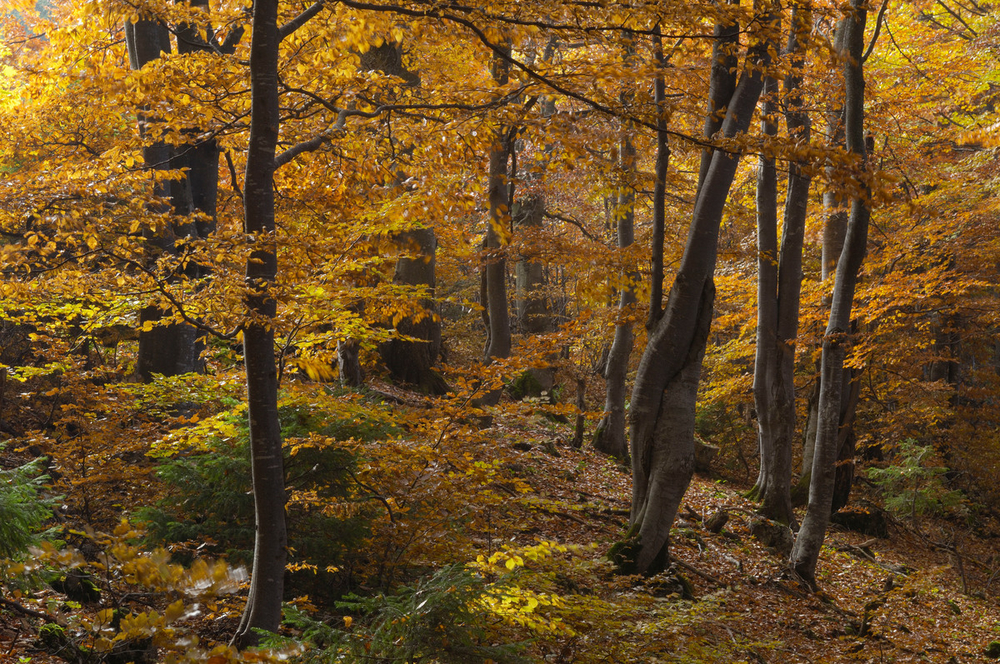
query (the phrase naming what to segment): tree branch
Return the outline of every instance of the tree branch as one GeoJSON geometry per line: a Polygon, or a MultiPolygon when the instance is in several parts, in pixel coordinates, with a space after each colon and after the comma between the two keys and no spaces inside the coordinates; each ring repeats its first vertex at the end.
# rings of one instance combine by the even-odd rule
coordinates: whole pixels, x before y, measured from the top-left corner
{"type": "Polygon", "coordinates": [[[282,41],[301,27],[318,14],[326,5],[326,0],[317,0],[315,3],[287,23],[279,27],[278,31],[279,41],[282,41]]]}
{"type": "Polygon", "coordinates": [[[877,15],[875,27],[873,35],[869,44],[861,59],[862,65],[866,62],[872,52],[879,35],[884,17],[888,4],[888,0],[884,0],[877,15]]]}
{"type": "MultiPolygon", "coordinates": [[[[388,11],[406,16],[419,17],[433,17],[452,22],[468,29],[485,46],[499,58],[523,72],[530,78],[558,93],[580,102],[609,117],[627,119],[654,132],[658,129],[655,123],[640,118],[632,117],[625,113],[614,109],[560,84],[521,62],[509,54],[500,46],[493,43],[482,29],[469,19],[432,8],[421,11],[398,6],[389,7],[359,0],[335,0],[346,6],[356,9],[376,11],[388,11]]],[[[667,134],[701,147],[715,147],[710,142],[679,132],[668,130],[667,134]]]]}

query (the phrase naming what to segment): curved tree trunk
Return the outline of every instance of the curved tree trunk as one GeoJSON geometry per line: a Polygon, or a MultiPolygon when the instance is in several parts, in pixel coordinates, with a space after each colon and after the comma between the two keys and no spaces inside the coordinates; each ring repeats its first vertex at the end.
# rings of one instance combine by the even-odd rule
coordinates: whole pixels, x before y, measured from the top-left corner
{"type": "MultiPolygon", "coordinates": [[[[685,250],[663,314],[649,336],[649,340],[641,358],[632,394],[630,438],[633,482],[630,536],[637,538],[621,562],[624,567],[645,574],[656,574],[667,564],[669,530],[694,468],[694,425],[697,385],[714,303],[714,273],[720,222],[741,155],[716,149],[697,198],[685,250]]],[[[762,67],[768,65],[770,45],[766,40],[754,45],[728,108],[722,131],[727,138],[747,131],[763,87],[762,67]]]]}
{"type": "Polygon", "coordinates": [[[654,29],[654,54],[659,70],[654,80],[654,103],[657,109],[656,126],[656,154],[653,198],[650,296],[649,311],[646,327],[651,330],[663,313],[662,293],[664,274],[665,208],[666,179],[670,156],[666,119],[665,98],[665,86],[662,71],[664,64],[661,35],[658,24],[654,29]]]}
{"type": "MultiPolygon", "coordinates": [[[[757,359],[755,367],[754,390],[759,429],[760,455],[760,472],[755,491],[762,504],[761,511],[765,516],[786,524],[794,524],[791,499],[792,446],[795,430],[794,364],[802,277],[802,252],[810,182],[803,162],[790,163],[780,255],[777,259],[776,198],[776,176],[773,161],[762,164],[758,182],[761,204],[758,208],[759,268],[757,359]]],[[[807,144],[810,136],[809,117],[802,109],[799,76],[804,64],[803,41],[811,27],[810,12],[796,7],[793,11],[787,51],[793,55],[793,71],[785,79],[788,134],[795,142],[807,144]]],[[[777,130],[765,121],[765,134],[777,130]]],[[[765,103],[764,117],[770,114],[765,103]]]]}
{"type": "MultiPolygon", "coordinates": [[[[721,130],[726,113],[737,84],[737,75],[739,60],[739,42],[740,26],[738,21],[718,22],[714,30],[711,71],[707,110],[704,123],[703,134],[706,139],[710,139],[721,130]]],[[[708,172],[714,151],[709,147],[702,150],[696,191],[700,191],[708,172]]],[[[729,5],[739,5],[739,0],[728,0],[729,5]]]]}
{"type": "Polygon", "coordinates": [[[280,123],[278,85],[279,37],[277,23],[277,0],[255,0],[250,58],[251,90],[251,120],[245,179],[245,230],[254,249],[247,261],[246,272],[249,291],[246,297],[247,319],[243,334],[247,380],[252,482],[255,508],[256,531],[251,585],[247,602],[234,642],[240,649],[257,642],[256,630],[276,631],[280,625],[287,547],[283,461],[277,402],[277,369],[275,359],[273,321],[276,314],[276,302],[269,292],[277,275],[277,256],[274,241],[264,238],[276,231],[274,187],[275,154],[280,123]]]}
{"type": "MultiPolygon", "coordinates": [[[[634,343],[633,322],[629,316],[637,301],[634,284],[639,282],[639,273],[633,269],[626,269],[621,287],[614,339],[603,364],[603,372],[606,383],[604,414],[596,427],[593,442],[595,449],[623,461],[628,460],[629,452],[626,431],[625,400],[628,365],[634,343]]],[[[616,244],[621,251],[634,243],[636,175],[636,151],[632,141],[633,125],[629,121],[622,124],[619,142],[618,166],[621,180],[618,187],[617,201],[614,206],[607,204],[613,211],[607,216],[615,221],[616,244]]],[[[635,37],[631,36],[625,45],[624,59],[626,66],[633,67],[635,59],[635,37]]],[[[621,92],[621,101],[624,107],[631,103],[634,95],[631,91],[621,92]]]]}
{"type": "MultiPolygon", "coordinates": [[[[830,515],[838,451],[843,384],[844,360],[849,339],[851,310],[859,273],[866,251],[870,214],[867,185],[862,179],[860,183],[862,194],[853,201],[845,243],[837,268],[830,317],[823,343],[816,450],[814,456],[807,512],[791,554],[791,564],[800,577],[808,584],[815,587],[815,570],[830,515]]],[[[864,81],[861,58],[864,45],[864,31],[867,13],[862,0],[851,0],[852,16],[845,17],[845,131],[848,151],[857,156],[861,169],[866,168],[866,152],[863,127],[864,97],[864,81]]]]}

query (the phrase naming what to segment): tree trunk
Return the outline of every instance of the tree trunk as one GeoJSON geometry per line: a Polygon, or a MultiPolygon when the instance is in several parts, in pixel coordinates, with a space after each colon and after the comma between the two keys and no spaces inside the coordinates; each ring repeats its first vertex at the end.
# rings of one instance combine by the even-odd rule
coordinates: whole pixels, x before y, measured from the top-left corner
{"type": "MultiPolygon", "coordinates": [[[[629,360],[634,342],[633,323],[629,316],[637,301],[633,284],[638,282],[639,274],[633,270],[627,270],[620,293],[618,316],[614,339],[604,365],[606,384],[605,414],[597,425],[593,445],[597,450],[623,461],[628,458],[628,444],[625,434],[626,421],[625,414],[626,381],[629,360]]],[[[636,152],[630,137],[630,128],[626,126],[622,130],[619,152],[620,167],[623,181],[619,187],[618,200],[615,210],[617,243],[620,250],[633,245],[634,237],[636,152]]]]}
{"type": "MultiPolygon", "coordinates": [[[[802,253],[810,180],[802,162],[790,162],[780,259],[777,255],[777,180],[773,159],[762,158],[758,182],[758,202],[759,271],[757,353],[754,382],[755,403],[758,417],[760,452],[760,473],[754,491],[762,503],[761,511],[767,517],[785,524],[794,524],[791,499],[792,446],[795,430],[794,364],[802,277],[802,253]]],[[[787,112],[786,117],[789,137],[797,143],[808,143],[810,135],[809,117],[802,109],[799,76],[804,64],[802,42],[811,28],[811,14],[796,7],[793,13],[787,51],[793,56],[793,71],[785,79],[787,112]]],[[[765,102],[764,118],[778,112],[775,103],[765,102]]],[[[764,119],[764,134],[775,135],[778,127],[764,119]]],[[[771,87],[776,94],[776,80],[771,87]]]]}
{"type": "MultiPolygon", "coordinates": [[[[821,385],[816,447],[811,476],[808,508],[791,555],[791,564],[800,577],[814,588],[816,566],[830,516],[838,451],[843,384],[843,365],[849,339],[852,303],[860,269],[866,252],[869,217],[867,184],[863,179],[860,183],[862,194],[853,201],[845,244],[837,267],[829,323],[824,337],[821,365],[821,385]]],[[[866,169],[866,154],[863,124],[864,98],[864,80],[861,61],[867,12],[861,0],[852,0],[851,7],[853,14],[845,18],[845,132],[848,151],[857,157],[860,169],[866,169]]]]}
{"type": "MultiPolygon", "coordinates": [[[[843,373],[841,391],[843,402],[840,409],[839,434],[840,442],[837,459],[834,497],[831,504],[831,514],[847,504],[853,482],[855,445],[854,420],[856,396],[853,401],[849,395],[857,395],[860,372],[849,368],[843,373]]],[[[822,240],[821,279],[825,281],[835,274],[844,245],[848,228],[849,214],[846,198],[838,191],[831,189],[824,193],[824,207],[825,211],[822,240]]],[[[809,489],[818,429],[821,381],[817,381],[809,405],[803,455],[802,475],[796,488],[797,503],[805,502],[809,489]]],[[[845,141],[844,105],[838,103],[827,114],[827,130],[833,145],[843,145],[845,141]]],[[[842,19],[837,26],[834,37],[834,46],[839,53],[845,49],[846,19],[842,19]]],[[[831,166],[827,168],[828,176],[833,177],[836,168],[831,166]]]]}
{"type": "MultiPolygon", "coordinates": [[[[199,363],[198,335],[196,329],[186,324],[161,322],[170,318],[172,312],[150,304],[140,311],[140,325],[136,372],[145,381],[151,380],[154,374],[172,376],[197,370],[199,363]],[[150,329],[144,329],[147,322],[154,326],[150,329]]],[[[126,42],[131,70],[137,70],[159,58],[161,53],[170,53],[169,34],[165,25],[154,18],[142,18],[135,23],[126,23],[126,42]]],[[[144,164],[147,170],[161,170],[178,168],[176,151],[166,143],[156,142],[143,147],[144,164]]],[[[173,214],[186,215],[190,213],[190,196],[179,181],[158,184],[154,188],[154,195],[164,200],[170,199],[173,214]]],[[[148,235],[151,244],[168,253],[174,252],[176,239],[190,231],[186,227],[172,226],[160,232],[148,235]]],[[[140,133],[145,135],[147,123],[153,119],[145,112],[139,112],[140,133]]]]}
{"type": "MultiPolygon", "coordinates": [[[[380,345],[379,352],[390,372],[396,379],[419,386],[427,393],[440,395],[446,393],[448,388],[443,379],[434,372],[432,367],[436,364],[441,349],[441,325],[433,299],[425,298],[419,302],[424,314],[400,321],[396,328],[400,334],[421,340],[417,341],[393,339],[380,345]]],[[[423,286],[433,298],[435,283],[435,258],[437,242],[432,228],[415,228],[401,234],[397,240],[407,254],[397,261],[394,277],[394,283],[414,286],[423,286]]]]}
{"type": "Polygon", "coordinates": [[[650,299],[649,312],[646,326],[648,330],[653,328],[663,313],[662,296],[664,273],[665,207],[666,179],[670,156],[666,119],[667,110],[664,106],[665,98],[665,86],[662,70],[664,63],[661,37],[658,23],[654,29],[654,55],[659,69],[654,80],[654,102],[656,109],[656,154],[653,199],[650,299]]]}
{"type": "Polygon", "coordinates": [[[360,363],[359,356],[359,345],[356,339],[349,338],[337,342],[337,352],[339,379],[342,386],[351,387],[359,387],[363,384],[364,376],[360,363]]]}
{"type": "MultiPolygon", "coordinates": [[[[519,255],[514,269],[515,283],[515,311],[520,331],[527,335],[542,335],[552,331],[553,325],[549,300],[546,292],[547,282],[544,264],[533,251],[519,255]]],[[[550,355],[543,359],[540,365],[529,367],[526,371],[527,380],[523,380],[523,396],[551,399],[555,375],[554,363],[558,357],[550,355]]],[[[545,197],[540,193],[532,193],[520,201],[515,207],[515,227],[530,234],[536,234],[542,229],[545,204],[545,197]]]]}
{"type": "MultiPolygon", "coordinates": [[[[631,401],[632,408],[630,433],[633,483],[630,535],[638,539],[629,549],[622,565],[639,573],[654,574],[662,570],[668,560],[668,532],[694,468],[694,420],[698,380],[711,320],[714,297],[714,277],[719,229],[725,204],[739,161],[740,153],[716,150],[697,198],[685,250],[663,314],[652,331],[639,365],[631,401]]],[[[769,63],[769,42],[763,41],[754,46],[728,108],[722,131],[728,139],[748,130],[763,85],[762,67],[769,63]]]]}
{"type": "MultiPolygon", "coordinates": [[[[739,60],[738,54],[740,27],[738,21],[721,21],[715,25],[712,55],[712,61],[707,109],[704,125],[703,134],[706,139],[711,139],[722,127],[725,116],[737,84],[737,75],[739,60]]],[[[702,150],[697,188],[700,191],[712,160],[713,150],[707,147],[702,150]]],[[[728,0],[729,5],[739,5],[739,0],[728,0]]]]}
{"type": "MultiPolygon", "coordinates": [[[[506,285],[506,264],[505,249],[502,245],[501,238],[510,222],[510,187],[508,169],[511,151],[513,147],[507,129],[498,126],[489,152],[488,199],[490,217],[485,239],[486,261],[484,268],[485,289],[487,300],[484,305],[488,314],[488,340],[484,355],[487,362],[495,358],[507,358],[511,353],[511,334],[506,285]]],[[[507,84],[509,76],[507,63],[495,56],[493,66],[493,78],[500,87],[507,84]]]]}
{"type": "MultiPolygon", "coordinates": [[[[838,260],[843,248],[848,222],[848,211],[841,193],[832,188],[823,193],[824,210],[821,255],[821,280],[825,281],[835,274],[838,260]]],[[[818,379],[810,397],[803,444],[802,474],[796,493],[804,496],[808,493],[808,489],[815,448],[820,386],[818,379]]],[[[844,145],[844,108],[838,97],[832,106],[826,113],[828,139],[831,146],[844,145]]],[[[835,29],[833,42],[836,52],[842,52],[844,48],[845,22],[841,20],[835,29]]],[[[827,166],[827,176],[832,178],[835,173],[835,166],[827,166]]]]}
{"type": "Polygon", "coordinates": [[[274,187],[275,153],[279,129],[278,61],[279,43],[277,20],[277,0],[255,0],[250,51],[251,103],[250,135],[245,176],[245,231],[253,250],[248,259],[246,269],[248,292],[246,297],[247,319],[243,333],[247,381],[252,480],[255,508],[256,531],[251,585],[246,607],[233,642],[241,649],[257,642],[256,630],[276,631],[280,625],[287,547],[282,446],[277,404],[277,369],[275,360],[273,323],[276,313],[276,301],[269,292],[277,276],[277,257],[273,234],[276,229],[274,187]]]}

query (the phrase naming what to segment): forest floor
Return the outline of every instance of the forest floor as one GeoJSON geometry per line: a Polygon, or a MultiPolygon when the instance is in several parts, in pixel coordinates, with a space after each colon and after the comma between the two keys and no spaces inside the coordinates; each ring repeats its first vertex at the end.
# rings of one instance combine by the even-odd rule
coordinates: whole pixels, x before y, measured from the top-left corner
{"type": "MultiPolygon", "coordinates": [[[[635,661],[710,661],[714,652],[725,661],[768,662],[938,662],[951,664],[1000,660],[1000,645],[987,656],[991,642],[1000,641],[1000,564],[995,551],[1000,539],[1000,527],[992,517],[978,517],[975,523],[928,518],[898,519],[882,512],[888,524],[888,537],[872,537],[831,524],[817,572],[820,593],[808,593],[790,574],[783,555],[761,543],[750,531],[756,505],[744,497],[750,486],[734,484],[717,474],[695,475],[671,534],[671,551],[681,574],[693,584],[694,598],[688,604],[669,594],[664,600],[705,608],[670,626],[670,635],[646,632],[648,658],[635,661]],[[705,522],[724,510],[730,519],[719,533],[710,532],[705,522]],[[662,647],[674,641],[676,649],[662,647]]],[[[560,507],[540,510],[523,534],[526,539],[537,538],[596,545],[595,555],[603,555],[627,525],[631,481],[626,470],[594,452],[561,445],[552,451],[539,447],[523,453],[524,463],[538,467],[537,477],[574,477],[572,482],[531,481],[539,501],[560,507]]],[[[863,485],[856,486],[852,504],[881,514],[876,494],[863,485]]],[[[633,578],[630,583],[609,584],[603,591],[624,594],[648,592],[649,582],[633,578]]],[[[546,660],[574,662],[583,655],[570,647],[546,660]]],[[[587,649],[585,640],[576,647],[587,649]]]]}
{"type": "MultiPolygon", "coordinates": [[[[818,569],[819,594],[807,592],[789,573],[783,555],[761,543],[750,531],[756,505],[744,497],[749,487],[718,473],[695,475],[672,533],[671,551],[676,560],[675,570],[689,582],[687,588],[669,575],[653,579],[615,575],[605,557],[610,546],[621,537],[628,520],[630,478],[627,469],[588,449],[571,448],[569,427],[526,412],[498,420],[481,441],[484,458],[503,470],[492,480],[505,499],[496,528],[473,542],[484,557],[500,552],[517,552],[546,541],[569,547],[547,566],[548,591],[564,597],[551,613],[560,628],[521,633],[528,662],[924,662],[961,663],[997,661],[986,653],[1000,635],[1000,557],[993,553],[1000,538],[1000,525],[989,515],[963,521],[929,518],[887,518],[888,537],[874,537],[831,525],[818,569]],[[724,510],[730,519],[717,533],[705,523],[724,510]]],[[[102,619],[102,603],[72,602],[50,587],[12,593],[9,584],[0,609],[0,662],[62,662],[38,644],[39,615],[87,614],[90,625],[102,619]]],[[[188,626],[205,644],[223,641],[238,619],[241,599],[236,593],[188,626]]],[[[879,497],[862,482],[856,488],[851,504],[879,513],[879,497]]],[[[159,603],[146,597],[145,606],[164,611],[168,597],[159,603]]],[[[4,466],[15,465],[10,453],[4,453],[4,466]]]]}

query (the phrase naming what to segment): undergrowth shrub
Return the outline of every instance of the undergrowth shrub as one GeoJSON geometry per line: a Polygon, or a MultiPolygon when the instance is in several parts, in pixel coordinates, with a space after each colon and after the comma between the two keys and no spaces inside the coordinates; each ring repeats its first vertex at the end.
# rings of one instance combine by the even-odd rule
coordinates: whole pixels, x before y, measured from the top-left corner
{"type": "Polygon", "coordinates": [[[67,596],[63,602],[49,592],[38,596],[31,592],[14,596],[30,609],[50,618],[39,630],[36,646],[57,658],[79,664],[113,664],[121,662],[179,664],[189,662],[210,662],[214,664],[258,663],[287,661],[293,652],[261,649],[241,653],[231,646],[198,636],[205,628],[243,605],[235,595],[248,580],[245,569],[231,567],[224,562],[195,557],[187,566],[171,562],[171,554],[162,548],[149,551],[137,547],[141,533],[122,521],[112,534],[81,533],[90,553],[86,556],[72,547],[45,542],[32,550],[32,556],[20,562],[4,561],[11,573],[20,576],[76,577],[90,579],[103,597],[101,603],[73,601],[67,596]]]}
{"type": "Polygon", "coordinates": [[[331,626],[294,607],[288,607],[285,612],[286,624],[301,631],[302,637],[310,646],[300,660],[317,663],[355,661],[402,662],[434,661],[446,664],[511,663],[528,661],[519,656],[524,644],[497,642],[500,619],[483,608],[483,602],[493,589],[485,579],[463,565],[448,565],[412,586],[402,586],[392,594],[363,597],[349,595],[335,606],[346,613],[339,627],[331,626]]]}
{"type": "MultiPolygon", "coordinates": [[[[713,635],[713,624],[724,611],[724,597],[704,599],[696,603],[681,601],[666,602],[646,591],[636,591],[637,578],[613,575],[609,564],[593,547],[567,546],[543,541],[537,545],[504,549],[467,564],[450,564],[415,583],[400,587],[393,593],[366,597],[350,596],[335,604],[339,614],[323,618],[296,607],[286,609],[286,624],[298,633],[301,662],[312,664],[372,661],[390,663],[430,662],[457,663],[567,661],[589,664],[661,661],[695,663],[737,661],[739,652],[750,644],[747,639],[737,639],[721,625],[713,635]]],[[[290,645],[273,638],[272,645],[290,645]]]]}
{"type": "Polygon", "coordinates": [[[948,489],[944,481],[948,467],[930,465],[934,455],[933,447],[919,445],[914,439],[907,439],[898,446],[893,463],[883,468],[871,468],[867,470],[868,478],[883,491],[886,508],[898,515],[909,516],[914,519],[924,515],[938,515],[955,512],[964,506],[964,493],[948,489]]]}
{"type": "MultiPolygon", "coordinates": [[[[395,429],[385,410],[327,398],[320,402],[294,393],[283,398],[279,411],[285,445],[285,475],[289,501],[287,506],[290,565],[294,571],[292,587],[310,586],[321,591],[332,583],[328,575],[335,573],[368,532],[369,521],[376,510],[356,481],[357,454],[353,443],[391,434],[395,429]]],[[[244,407],[239,406],[177,434],[170,448],[186,450],[162,460],[157,474],[166,487],[166,495],[155,506],[137,510],[137,518],[146,525],[151,543],[210,542],[233,563],[250,564],[253,555],[254,515],[249,452],[249,436],[244,407]],[[208,435],[199,439],[199,430],[208,435]]]]}

